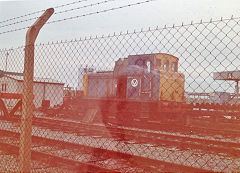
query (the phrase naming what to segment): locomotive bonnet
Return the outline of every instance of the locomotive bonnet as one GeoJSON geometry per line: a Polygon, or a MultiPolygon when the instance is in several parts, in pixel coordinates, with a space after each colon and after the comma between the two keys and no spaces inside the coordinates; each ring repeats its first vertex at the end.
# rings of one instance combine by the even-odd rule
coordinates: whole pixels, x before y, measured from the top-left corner
{"type": "Polygon", "coordinates": [[[178,58],[172,55],[159,53],[154,54],[130,55],[129,54],[128,58],[121,58],[115,62],[115,66],[113,71],[97,72],[86,73],[83,78],[83,89],[85,97],[102,99],[106,98],[119,99],[153,101],[168,101],[183,102],[185,101],[184,94],[184,86],[185,78],[183,74],[178,72],[178,58]]]}

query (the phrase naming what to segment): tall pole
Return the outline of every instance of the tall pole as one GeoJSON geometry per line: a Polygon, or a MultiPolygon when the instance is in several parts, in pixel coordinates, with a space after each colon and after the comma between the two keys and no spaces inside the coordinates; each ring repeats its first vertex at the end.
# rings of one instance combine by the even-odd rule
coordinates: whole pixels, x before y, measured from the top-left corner
{"type": "Polygon", "coordinates": [[[32,142],[31,138],[32,132],[32,125],[33,107],[34,109],[33,100],[33,87],[34,65],[34,44],[40,30],[54,12],[54,8],[51,8],[46,10],[28,30],[26,36],[25,54],[24,65],[24,71],[23,92],[22,113],[20,131],[21,132],[20,137],[19,163],[19,172],[24,173],[29,173],[31,170],[31,148],[32,142]]]}

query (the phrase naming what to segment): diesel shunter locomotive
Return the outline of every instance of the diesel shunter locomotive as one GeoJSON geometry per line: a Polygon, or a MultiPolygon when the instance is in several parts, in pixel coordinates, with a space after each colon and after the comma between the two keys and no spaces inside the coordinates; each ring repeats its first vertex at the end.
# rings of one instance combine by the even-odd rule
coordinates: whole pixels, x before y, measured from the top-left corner
{"type": "Polygon", "coordinates": [[[83,110],[84,119],[87,121],[93,121],[98,117],[104,119],[110,116],[119,118],[122,120],[127,120],[141,117],[159,119],[159,112],[162,112],[162,106],[167,105],[177,105],[177,106],[185,104],[184,89],[185,78],[183,74],[178,72],[178,63],[179,59],[177,57],[167,54],[158,53],[154,54],[130,55],[126,58],[121,58],[115,62],[114,71],[90,72],[85,73],[83,77],[83,96],[74,101],[74,105],[76,105],[78,110],[83,110]]]}
{"type": "Polygon", "coordinates": [[[136,100],[147,101],[167,101],[184,102],[184,85],[185,79],[183,74],[178,72],[178,58],[168,54],[157,53],[157,54],[129,55],[128,58],[122,58],[115,62],[115,66],[113,71],[101,72],[93,72],[85,74],[83,82],[83,86],[84,96],[89,98],[114,99],[136,100]]]}

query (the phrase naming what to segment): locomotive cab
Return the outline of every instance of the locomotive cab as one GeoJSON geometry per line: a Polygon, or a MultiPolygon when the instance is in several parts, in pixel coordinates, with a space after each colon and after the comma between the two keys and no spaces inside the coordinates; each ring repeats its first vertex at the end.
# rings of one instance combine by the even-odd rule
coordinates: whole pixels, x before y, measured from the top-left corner
{"type": "Polygon", "coordinates": [[[160,77],[159,96],[159,100],[165,100],[170,101],[183,102],[185,101],[184,92],[184,88],[185,78],[184,74],[178,72],[178,63],[179,59],[177,57],[167,54],[157,54],[155,55],[154,64],[154,70],[160,72],[160,77]]]}
{"type": "Polygon", "coordinates": [[[132,55],[128,56],[128,64],[127,85],[127,98],[130,99],[152,100],[157,100],[156,94],[154,90],[155,87],[159,85],[159,73],[154,72],[154,55],[150,54],[146,54],[144,55],[132,55]]]}
{"type": "MultiPolygon", "coordinates": [[[[126,84],[123,91],[126,92],[126,99],[145,100],[160,100],[171,101],[184,102],[184,85],[185,79],[184,75],[178,72],[178,58],[168,54],[163,54],[159,53],[157,54],[130,55],[129,54],[128,58],[118,60],[115,64],[115,76],[121,80],[125,79],[126,84]]],[[[121,85],[117,87],[122,87],[121,85]]]]}

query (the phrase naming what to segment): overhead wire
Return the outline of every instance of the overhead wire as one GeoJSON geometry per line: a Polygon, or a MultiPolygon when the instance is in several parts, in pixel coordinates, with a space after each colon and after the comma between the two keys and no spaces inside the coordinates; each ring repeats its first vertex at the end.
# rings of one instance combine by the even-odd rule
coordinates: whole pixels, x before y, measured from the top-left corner
{"type": "MultiPolygon", "coordinates": [[[[36,11],[34,12],[19,16],[11,18],[6,20],[0,21],[0,25],[2,23],[4,23],[14,20],[25,17],[40,13],[45,11],[47,9],[43,9],[43,10],[36,11]]],[[[80,1],[76,1],[69,3],[60,5],[53,7],[55,9],[64,7],[75,4],[80,3],[85,1],[89,1],[87,0],[78,0],[80,1]]]]}
{"type": "Polygon", "coordinates": [[[89,4],[90,5],[85,5],[83,6],[70,9],[62,11],[60,11],[53,14],[58,14],[65,13],[71,11],[78,10],[84,8],[91,7],[96,5],[100,5],[106,3],[114,1],[118,1],[116,0],[105,0],[100,2],[89,4]]]}
{"type": "MultiPolygon", "coordinates": [[[[70,9],[61,11],[54,13],[54,15],[59,14],[60,14],[72,11],[81,9],[89,7],[93,7],[94,6],[99,5],[113,1],[117,1],[115,0],[105,0],[100,2],[99,2],[86,5],[83,6],[70,9]]],[[[0,28],[6,27],[18,24],[29,21],[38,19],[40,17],[34,17],[32,18],[31,18],[23,20],[8,24],[0,26],[0,28]]]]}
{"type": "MultiPolygon", "coordinates": [[[[80,15],[70,17],[57,20],[45,23],[48,24],[50,24],[64,21],[68,20],[75,19],[82,17],[90,16],[92,15],[99,14],[107,12],[116,10],[125,8],[139,5],[150,2],[155,1],[157,0],[146,0],[144,1],[134,3],[121,6],[117,7],[115,7],[99,11],[93,12],[88,13],[80,15]]],[[[22,30],[30,28],[32,26],[26,26],[28,27],[24,27],[15,29],[2,32],[0,32],[0,36],[2,34],[4,34],[8,33],[22,30]]],[[[110,1],[112,0],[107,0],[110,1]]],[[[66,9],[65,11],[67,11],[66,9]]]]}
{"type": "Polygon", "coordinates": [[[123,6],[115,7],[99,11],[89,13],[81,15],[70,17],[66,18],[53,21],[49,22],[46,23],[48,24],[64,21],[74,19],[82,17],[90,16],[91,15],[103,13],[116,10],[125,8],[134,6],[139,5],[153,1],[157,1],[155,0],[146,0],[144,1],[143,1],[135,3],[124,5],[123,6]]]}

